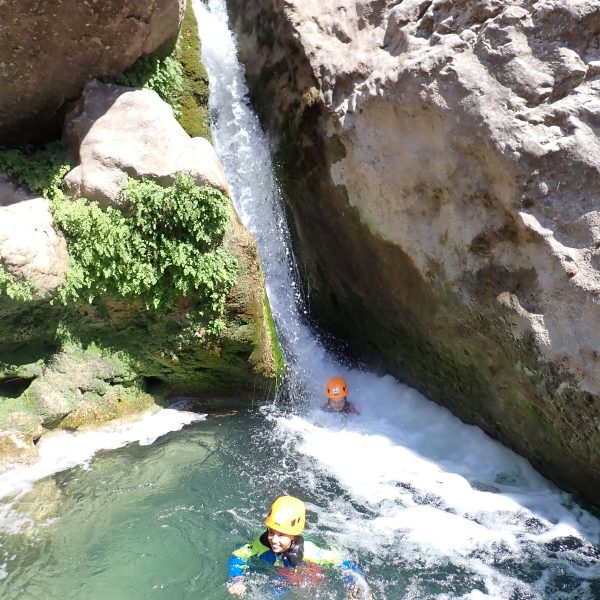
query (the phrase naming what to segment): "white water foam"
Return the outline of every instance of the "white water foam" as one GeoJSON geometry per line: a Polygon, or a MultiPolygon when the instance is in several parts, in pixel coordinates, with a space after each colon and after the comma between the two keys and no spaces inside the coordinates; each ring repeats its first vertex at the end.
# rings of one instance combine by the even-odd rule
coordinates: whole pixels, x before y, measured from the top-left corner
{"type": "Polygon", "coordinates": [[[234,36],[230,33],[224,0],[210,0],[208,9],[200,0],[193,0],[202,39],[203,59],[210,76],[214,142],[224,166],[237,211],[257,240],[275,320],[292,376],[291,383],[310,406],[300,414],[266,413],[277,422],[282,441],[295,437],[294,448],[305,456],[305,483],[318,488],[319,482],[313,471],[332,476],[363,510],[354,509],[346,500],[326,506],[310,506],[318,514],[319,528],[328,527],[345,546],[380,553],[383,543],[393,544],[396,549],[434,562],[449,556],[455,565],[466,565],[484,578],[488,595],[474,589],[466,598],[510,598],[512,593],[524,593],[530,598],[543,598],[544,580],[558,562],[565,572],[588,580],[600,578],[597,559],[591,554],[571,552],[572,563],[549,555],[543,544],[571,537],[583,544],[600,543],[600,522],[539,474],[522,458],[493,440],[476,427],[465,425],[445,410],[389,376],[383,377],[346,368],[325,351],[303,319],[304,309],[281,206],[280,193],[271,169],[269,144],[247,100],[243,69],[237,62],[234,36]],[[361,410],[361,415],[328,414],[319,409],[325,400],[323,382],[334,373],[347,378],[352,400],[361,410]],[[530,558],[544,567],[542,576],[532,584],[525,583],[494,568],[494,557],[508,555],[526,563],[530,558]]]}
{"type": "MultiPolygon", "coordinates": [[[[136,442],[142,445],[152,444],[157,438],[170,432],[180,430],[186,425],[206,418],[206,415],[176,408],[164,408],[155,413],[147,413],[135,420],[117,420],[95,429],[70,432],[62,430],[50,433],[43,436],[37,446],[40,459],[30,466],[16,469],[0,475],[0,498],[19,496],[31,489],[36,481],[58,472],[78,466],[89,468],[91,459],[98,451],[114,449],[136,442]]],[[[0,531],[2,528],[2,514],[0,514],[0,531]]]]}

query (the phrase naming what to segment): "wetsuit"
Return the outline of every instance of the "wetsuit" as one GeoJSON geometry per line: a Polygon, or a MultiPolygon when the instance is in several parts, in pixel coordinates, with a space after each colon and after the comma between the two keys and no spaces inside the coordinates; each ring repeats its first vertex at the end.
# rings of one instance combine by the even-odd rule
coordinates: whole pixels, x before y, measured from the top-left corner
{"type": "Polygon", "coordinates": [[[296,537],[288,550],[279,554],[274,553],[270,546],[266,531],[260,537],[236,550],[231,554],[228,564],[228,577],[231,581],[244,575],[248,568],[250,559],[256,558],[276,567],[295,568],[303,561],[318,565],[342,567],[344,574],[344,583],[353,584],[353,573],[359,573],[358,567],[355,563],[343,560],[339,552],[335,550],[323,550],[301,536],[296,537]]]}
{"type": "Polygon", "coordinates": [[[346,400],[343,407],[340,411],[334,411],[327,402],[323,407],[323,411],[330,412],[335,413],[335,412],[347,414],[359,414],[358,409],[350,402],[346,400]]]}

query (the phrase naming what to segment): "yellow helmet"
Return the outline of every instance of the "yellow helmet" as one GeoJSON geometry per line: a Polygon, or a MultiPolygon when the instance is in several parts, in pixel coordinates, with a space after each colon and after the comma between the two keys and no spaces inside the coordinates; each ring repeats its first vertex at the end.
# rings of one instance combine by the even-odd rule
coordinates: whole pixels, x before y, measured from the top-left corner
{"type": "Polygon", "coordinates": [[[292,536],[296,536],[300,534],[304,528],[305,524],[305,506],[303,502],[297,498],[290,496],[282,496],[276,499],[264,521],[266,526],[278,532],[292,536]]]}
{"type": "Polygon", "coordinates": [[[334,376],[329,378],[326,384],[327,398],[331,399],[334,398],[343,397],[343,398],[347,397],[349,392],[348,387],[344,378],[340,376],[334,376]]]}

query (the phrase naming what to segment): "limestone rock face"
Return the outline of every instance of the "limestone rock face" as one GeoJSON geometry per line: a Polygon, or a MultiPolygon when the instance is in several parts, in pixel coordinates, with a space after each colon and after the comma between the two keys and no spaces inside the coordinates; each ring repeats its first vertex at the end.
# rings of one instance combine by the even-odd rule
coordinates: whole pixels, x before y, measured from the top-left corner
{"type": "Polygon", "coordinates": [[[27,436],[15,431],[0,431],[0,475],[19,466],[23,466],[35,463],[38,459],[38,453],[33,443],[27,436]]]}
{"type": "Polygon", "coordinates": [[[141,0],[83,2],[79,0],[57,0],[50,2],[39,0],[4,0],[0,6],[0,138],[5,143],[20,143],[46,137],[54,133],[59,125],[59,112],[66,99],[78,96],[85,83],[93,77],[120,73],[141,56],[152,52],[176,39],[186,0],[159,0],[152,2],[141,0]]]}
{"type": "Polygon", "coordinates": [[[67,115],[65,121],[64,138],[73,153],[79,156],[79,164],[65,177],[65,188],[71,195],[97,201],[103,205],[119,205],[123,198],[124,172],[136,178],[148,177],[168,185],[176,172],[186,172],[200,184],[215,187],[228,194],[228,187],[221,164],[210,142],[203,138],[190,138],[173,116],[171,108],[153,91],[146,89],[135,89],[92,81],[87,85],[81,98],[67,115]]]}
{"type": "Polygon", "coordinates": [[[19,281],[26,280],[34,285],[40,297],[48,296],[59,287],[64,280],[69,261],[64,237],[54,229],[52,217],[48,201],[18,189],[11,183],[0,177],[0,261],[3,267],[19,281]]]}
{"type": "Polygon", "coordinates": [[[545,474],[596,503],[600,497],[600,368],[600,136],[600,4],[581,0],[504,1],[494,0],[261,0],[250,6],[240,0],[229,0],[252,95],[265,121],[279,138],[279,152],[290,173],[287,190],[300,253],[317,313],[330,328],[353,340],[357,348],[450,408],[463,419],[479,425],[532,460],[545,474]]]}

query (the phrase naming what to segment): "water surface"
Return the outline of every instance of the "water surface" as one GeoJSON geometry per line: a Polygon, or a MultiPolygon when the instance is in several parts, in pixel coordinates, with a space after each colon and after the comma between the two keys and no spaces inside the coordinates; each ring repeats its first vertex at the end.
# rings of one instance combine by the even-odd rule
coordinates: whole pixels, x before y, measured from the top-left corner
{"type": "MultiPolygon", "coordinates": [[[[323,546],[336,547],[361,563],[376,598],[415,600],[483,599],[514,600],[600,600],[600,522],[535,471],[528,462],[396,380],[353,369],[325,349],[306,321],[306,313],[267,142],[245,96],[245,86],[222,0],[210,0],[209,7],[194,0],[203,42],[203,57],[210,74],[214,140],[226,170],[236,208],[258,242],[271,304],[288,366],[287,393],[278,398],[264,397],[264,406],[226,416],[194,417],[184,412],[166,411],[123,433],[107,433],[75,439],[67,437],[48,444],[41,466],[0,480],[0,594],[3,599],[72,598],[130,600],[160,598],[172,600],[225,598],[226,561],[231,550],[260,534],[265,511],[274,498],[287,492],[305,499],[308,509],[307,535],[323,546]],[[346,376],[360,416],[335,415],[322,412],[323,382],[333,373],[346,376]]],[[[309,581],[289,594],[288,598],[344,598],[338,572],[331,571],[321,586],[309,581]]],[[[248,597],[255,600],[275,597],[269,571],[253,573],[248,597]]]]}

